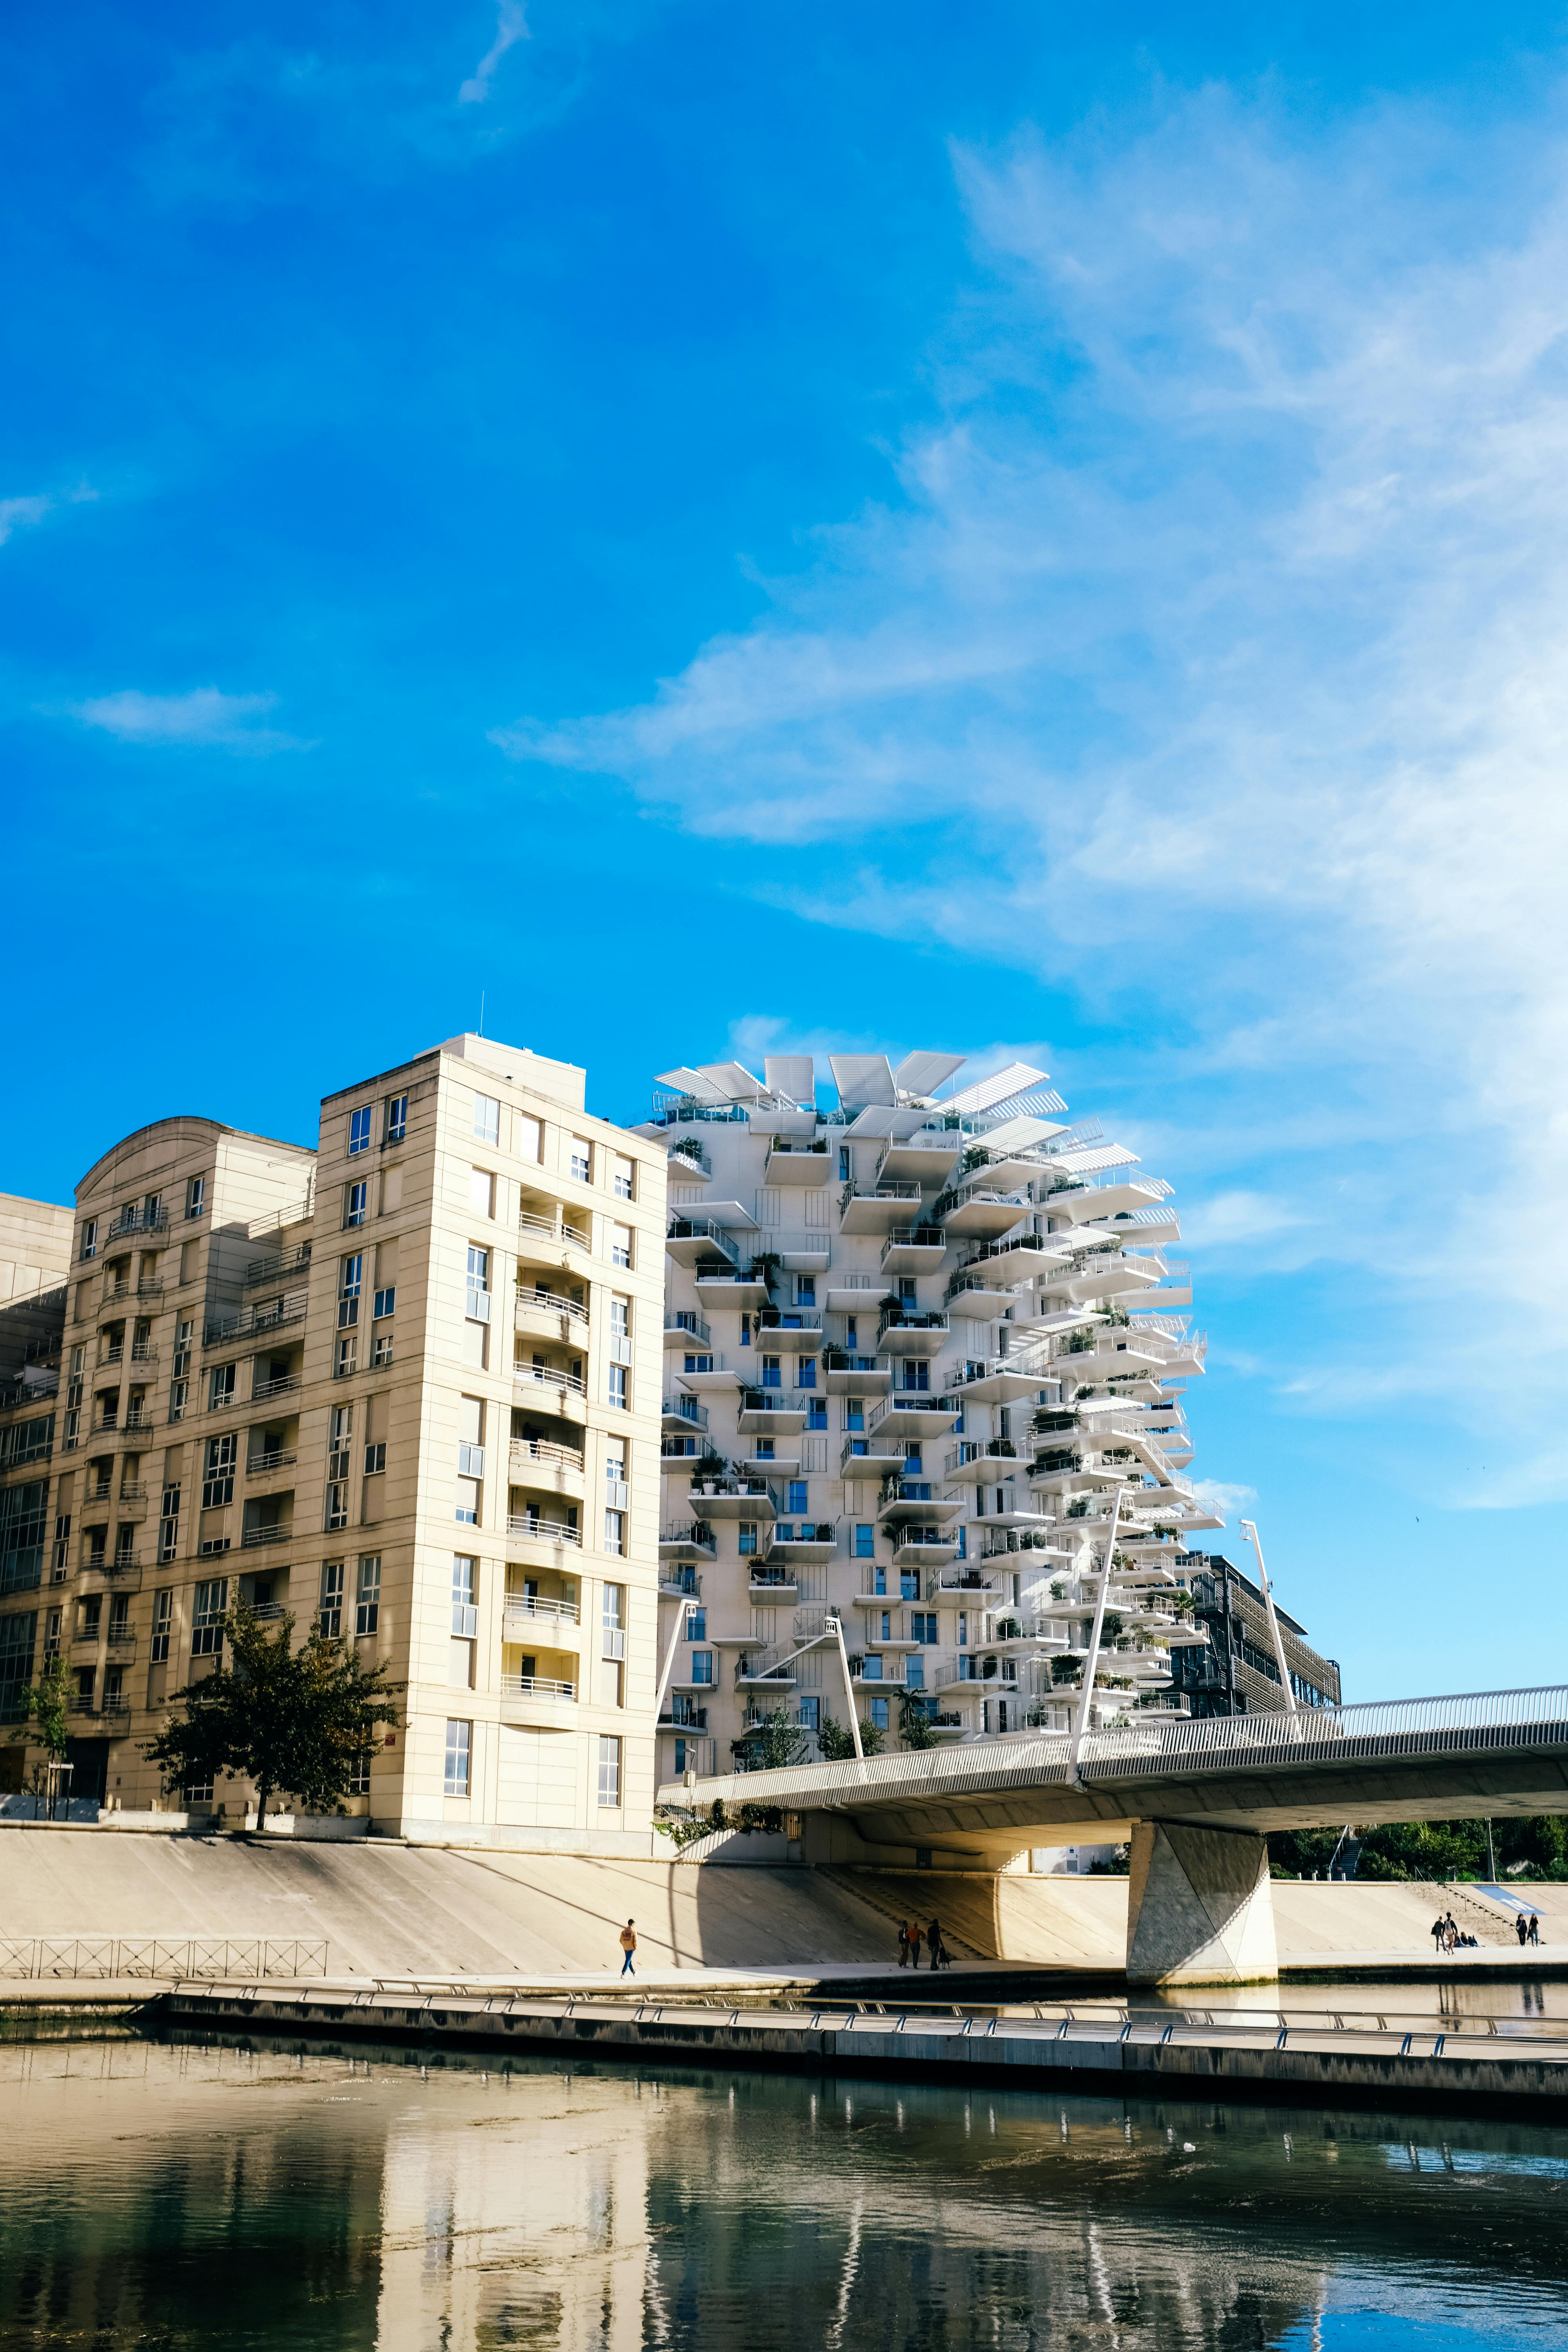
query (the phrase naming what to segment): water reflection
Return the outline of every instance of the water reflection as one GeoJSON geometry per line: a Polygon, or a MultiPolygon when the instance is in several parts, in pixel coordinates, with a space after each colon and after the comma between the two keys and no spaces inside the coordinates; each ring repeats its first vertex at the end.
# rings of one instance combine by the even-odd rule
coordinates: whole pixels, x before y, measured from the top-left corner
{"type": "Polygon", "coordinates": [[[1224,2347],[1514,2343],[1568,2347],[1568,2132],[1490,2122],[1414,2125],[1409,2118],[961,2091],[853,2080],[605,2070],[377,2050],[147,2042],[127,2039],[0,2047],[0,2342],[9,2348],[149,2345],[172,2352],[307,2346],[426,2352],[701,2347],[701,2352],[1036,2351],[1036,2347],[1224,2347]]]}

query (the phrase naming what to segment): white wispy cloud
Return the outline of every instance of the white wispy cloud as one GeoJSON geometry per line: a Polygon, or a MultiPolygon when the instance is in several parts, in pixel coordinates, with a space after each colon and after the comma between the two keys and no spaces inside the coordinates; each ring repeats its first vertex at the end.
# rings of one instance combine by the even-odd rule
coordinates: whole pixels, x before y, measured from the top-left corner
{"type": "Polygon", "coordinates": [[[275,706],[277,698],[270,694],[227,694],[213,686],[171,695],[154,695],[130,688],[71,705],[69,713],[84,724],[134,744],[214,747],[253,755],[310,748],[296,737],[256,723],[275,706]]]}
{"type": "Polygon", "coordinates": [[[18,530],[36,527],[61,507],[96,501],[100,493],[85,481],[65,491],[14,496],[0,499],[0,545],[5,544],[18,530]]]}
{"type": "MultiPolygon", "coordinates": [[[[931,352],[943,417],[898,450],[887,504],[822,531],[754,627],[711,642],[635,708],[498,730],[510,756],[619,777],[690,831],[769,845],[767,891],[818,919],[1030,969],[1126,1024],[1136,1007],[1151,1045],[1121,1056],[1125,1093],[1181,1073],[1184,1160],[1211,1167],[1226,1192],[1207,1212],[1215,1241],[1289,1243],[1359,1270],[1394,1317],[1347,1323],[1322,1379],[1422,1379],[1465,1366],[1489,1321],[1508,1311],[1534,1362],[1563,1360],[1568,1268],[1497,1239],[1521,1204],[1552,1226],[1568,1208],[1568,926],[1561,917],[1568,821],[1568,147],[1561,109],[1494,137],[1394,105],[1349,128],[1290,132],[1262,109],[1214,91],[1173,102],[1154,127],[954,153],[978,270],[931,352]],[[1437,1200],[1457,1237],[1437,1299],[1426,1255],[1408,1245],[1415,1203],[1437,1200]]],[[[1568,1492],[1568,1453],[1546,1428],[1542,1446],[1568,1492]]]]}
{"type": "Polygon", "coordinates": [[[500,0],[496,32],[490,47],[477,67],[473,75],[461,84],[458,93],[459,104],[483,103],[489,98],[492,79],[503,57],[517,43],[531,37],[524,8],[518,0],[500,0]]]}

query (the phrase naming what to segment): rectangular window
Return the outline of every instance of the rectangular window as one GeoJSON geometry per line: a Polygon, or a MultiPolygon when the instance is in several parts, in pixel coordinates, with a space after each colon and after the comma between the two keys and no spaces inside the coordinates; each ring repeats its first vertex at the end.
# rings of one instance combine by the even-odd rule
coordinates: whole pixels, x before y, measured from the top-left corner
{"type": "Polygon", "coordinates": [[[706,1642],[706,1607],[691,1607],[687,1612],[684,1637],[689,1643],[697,1643],[706,1642]]]}
{"type": "Polygon", "coordinates": [[[446,1728],[444,1793],[447,1797],[466,1797],[469,1794],[472,1724],[468,1721],[447,1719],[446,1728]]]}
{"type": "Polygon", "coordinates": [[[492,1219],[495,1213],[495,1178],[490,1171],[474,1167],[470,1171],[469,1209],[471,1213],[482,1218],[492,1219]]]}
{"type": "Polygon", "coordinates": [[[357,1326],[363,1281],[363,1252],[356,1252],[341,1258],[337,1318],[338,1328],[343,1329],[357,1326]]]}
{"type": "Polygon", "coordinates": [[[368,1181],[357,1181],[344,1187],[343,1228],[350,1229],[363,1227],[366,1221],[368,1198],[368,1181]]]}
{"type": "Polygon", "coordinates": [[[847,1181],[850,1178],[850,1150],[848,1146],[840,1146],[838,1151],[838,1177],[840,1181],[847,1181]]]}
{"type": "Polygon", "coordinates": [[[189,1372],[194,1344],[194,1318],[184,1316],[177,1320],[172,1366],[173,1374],[180,1379],[189,1372]]]}
{"type": "Polygon", "coordinates": [[[801,1729],[815,1733],[820,1728],[821,1701],[817,1696],[802,1696],[798,1703],[798,1722],[801,1729]]]}
{"type": "Polygon", "coordinates": [[[168,1482],[163,1489],[157,1557],[160,1562],[168,1561],[177,1556],[182,1485],[178,1482],[168,1482]]]}
{"type": "Polygon", "coordinates": [[[352,1774],[347,1785],[347,1793],[352,1796],[369,1795],[371,1787],[372,1751],[367,1748],[360,1753],[355,1760],[352,1774]]]}
{"type": "Polygon", "coordinates": [[[476,1138],[499,1148],[500,1106],[499,1100],[477,1093],[474,1099],[473,1134],[476,1138]]]}
{"type": "Polygon", "coordinates": [[[580,1137],[573,1137],[571,1146],[569,1166],[572,1178],[585,1184],[591,1181],[592,1160],[592,1145],[588,1140],[580,1137]]]}
{"type": "Polygon", "coordinates": [[[215,1368],[210,1371],[208,1410],[216,1411],[231,1405],[235,1399],[237,1366],[232,1364],[215,1368]]]}
{"type": "Polygon", "coordinates": [[[611,1364],[608,1368],[607,1402],[613,1407],[622,1410],[629,1410],[629,1396],[628,1390],[629,1375],[626,1365],[611,1364]]]}
{"type": "Polygon", "coordinates": [[[68,1512],[56,1516],[53,1559],[53,1574],[56,1580],[63,1580],[68,1572],[72,1517],[68,1512]]]}
{"type": "Polygon", "coordinates": [[[366,1477],[384,1475],[386,1448],[384,1443],[377,1442],[365,1444],[363,1471],[366,1477]]]}
{"type": "Polygon", "coordinates": [[[788,1484],[787,1511],[793,1516],[803,1517],[808,1512],[808,1483],[804,1480],[791,1480],[788,1484]]]}
{"type": "Polygon", "coordinates": [[[387,1099],[384,1114],[384,1142],[388,1145],[399,1144],[405,1139],[407,1114],[407,1096],[404,1094],[387,1099]]]}
{"type": "Polygon", "coordinates": [[[220,1655],[223,1643],[223,1620],[226,1611],[227,1594],[227,1579],[199,1582],[195,1589],[192,1625],[192,1656],[220,1655]]]}
{"type": "Polygon", "coordinates": [[[598,1803],[601,1808],[619,1808],[621,1801],[621,1739],[614,1736],[601,1736],[598,1744],[598,1803]]]}
{"type": "Polygon", "coordinates": [[[371,1131],[372,1117],[370,1106],[366,1106],[352,1111],[350,1119],[348,1156],[357,1156],[370,1150],[372,1139],[371,1131]]]}
{"type": "Polygon", "coordinates": [[[906,1687],[910,1689],[923,1689],[925,1685],[925,1663],[922,1655],[918,1653],[908,1654],[905,1664],[905,1675],[906,1687]]]}
{"type": "Polygon", "coordinates": [[[696,1685],[711,1685],[714,1681],[714,1652],[702,1650],[692,1653],[690,1680],[696,1685]]]}
{"type": "Polygon", "coordinates": [[[379,1600],[382,1563],[380,1555],[362,1556],[358,1563],[355,1627],[356,1638],[376,1634],[379,1622],[379,1600]]]}
{"type": "Polygon", "coordinates": [[[626,1515],[619,1510],[606,1509],[605,1513],[604,1549],[606,1554],[615,1557],[624,1557],[626,1549],[625,1535],[626,1515]]]}
{"type": "Polygon", "coordinates": [[[188,1180],[186,1188],[185,1216],[187,1220],[197,1220],[205,1213],[206,1180],[205,1176],[194,1176],[188,1180]]]}
{"type": "Polygon", "coordinates": [[[635,1196],[635,1163],[630,1158],[617,1153],[613,1155],[613,1188],[616,1197],[630,1202],[635,1196]]]}
{"type": "Polygon", "coordinates": [[[172,1589],[164,1588],[154,1592],[154,1608],[151,1638],[150,1660],[153,1664],[165,1664],[169,1657],[173,1620],[174,1594],[172,1589]]]}
{"type": "Polygon", "coordinates": [[[889,1701],[884,1697],[872,1697],[868,1704],[868,1717],[874,1727],[885,1732],[889,1727],[889,1701]]]}
{"type": "Polygon", "coordinates": [[[352,1335],[339,1337],[334,1362],[334,1377],[342,1379],[352,1376],[357,1369],[357,1339],[352,1335]]]}
{"type": "Polygon", "coordinates": [[[326,1485],[324,1522],[325,1529],[330,1532],[341,1531],[348,1526],[348,1484],[346,1480],[331,1480],[326,1485]]]}
{"type": "Polygon", "coordinates": [[[232,1502],[238,1436],[231,1433],[207,1440],[205,1451],[202,1506],[204,1509],[224,1508],[232,1502]]]}
{"type": "Polygon", "coordinates": [[[98,1220],[86,1221],[82,1229],[80,1256],[82,1260],[90,1260],[97,1255],[99,1226],[98,1220]]]}
{"type": "Polygon", "coordinates": [[[872,1559],[875,1555],[875,1527],[870,1525],[858,1525],[855,1529],[854,1556],[858,1559],[872,1559]]]}
{"type": "Polygon", "coordinates": [[[467,1284],[466,1314],[468,1319],[489,1322],[490,1318],[489,1276],[490,1253],[488,1248],[470,1245],[467,1253],[467,1284]]]}
{"type": "Polygon", "coordinates": [[[629,1364],[631,1342],[631,1302],[627,1297],[612,1294],[610,1304],[610,1335],[612,1358],[618,1362],[629,1364]]]}
{"type": "Polygon", "coordinates": [[[478,1560],[470,1556],[454,1555],[452,1564],[451,1605],[451,1633],[455,1636],[469,1639],[477,1638],[477,1590],[478,1560]]]}
{"type": "Polygon", "coordinates": [[[910,1612],[911,1639],[919,1643],[934,1645],[938,1638],[936,1612],[910,1612]]]}
{"type": "Polygon", "coordinates": [[[321,1573],[321,1600],[318,1622],[321,1633],[334,1638],[342,1635],[345,1564],[339,1560],[324,1563],[321,1573]]]}
{"type": "Polygon", "coordinates": [[[390,1331],[374,1335],[371,1363],[372,1369],[384,1368],[394,1360],[394,1336],[390,1331]]]}
{"type": "Polygon", "coordinates": [[[395,1285],[374,1292],[373,1304],[373,1318],[380,1319],[392,1316],[395,1309],[395,1285]]]}
{"type": "Polygon", "coordinates": [[[777,1355],[765,1355],[762,1357],[761,1385],[764,1388],[777,1389],[783,1386],[782,1360],[777,1355]]]}

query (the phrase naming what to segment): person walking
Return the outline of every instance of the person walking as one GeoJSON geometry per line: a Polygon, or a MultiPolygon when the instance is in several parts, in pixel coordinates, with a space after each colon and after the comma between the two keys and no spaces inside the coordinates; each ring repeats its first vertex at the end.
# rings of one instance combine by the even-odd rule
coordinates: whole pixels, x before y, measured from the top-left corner
{"type": "Polygon", "coordinates": [[[1516,1918],[1516,1930],[1517,1941],[1521,1948],[1526,1944],[1529,1934],[1529,1923],[1521,1911],[1516,1918]]]}
{"type": "Polygon", "coordinates": [[[901,1969],[909,1965],[910,1955],[910,1922],[900,1921],[899,1928],[899,1965],[901,1969]]]}
{"type": "Polygon", "coordinates": [[[1529,1920],[1528,1940],[1531,1947],[1538,1947],[1540,1942],[1539,1932],[1539,1914],[1532,1912],[1529,1920]]]}
{"type": "Polygon", "coordinates": [[[635,1922],[629,1918],[620,1933],[619,1940],[624,1955],[621,1975],[632,1974],[635,1978],[634,1961],[637,1942],[635,1931],[635,1922]]]}
{"type": "Polygon", "coordinates": [[[913,1969],[918,1972],[920,1965],[920,1956],[922,1935],[921,1924],[917,1918],[909,1922],[909,1943],[913,1969]]]}
{"type": "Polygon", "coordinates": [[[1445,1935],[1445,1921],[1440,1914],[1433,1922],[1430,1931],[1434,1943],[1436,1952],[1441,1952],[1445,1935]]]}
{"type": "Polygon", "coordinates": [[[1458,1938],[1458,1928],[1450,1909],[1447,1916],[1445,1922],[1446,1948],[1450,1954],[1457,1948],[1458,1938]]]}
{"type": "Polygon", "coordinates": [[[942,1942],[940,1920],[934,1914],[929,1924],[927,1938],[931,1968],[932,1971],[951,1964],[950,1958],[942,1942]]]}

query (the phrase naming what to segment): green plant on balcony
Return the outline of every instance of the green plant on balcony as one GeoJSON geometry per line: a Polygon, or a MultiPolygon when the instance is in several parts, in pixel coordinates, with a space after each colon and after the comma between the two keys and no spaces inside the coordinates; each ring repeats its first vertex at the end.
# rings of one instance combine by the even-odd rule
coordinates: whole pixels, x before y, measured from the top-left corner
{"type": "Polygon", "coordinates": [[[1051,1677],[1053,1685],[1058,1686],[1073,1686],[1080,1684],[1082,1677],[1082,1662],[1079,1658],[1063,1654],[1051,1658],[1051,1677]]]}
{"type": "Polygon", "coordinates": [[[754,1278],[761,1277],[771,1294],[777,1276],[782,1269],[782,1257],[777,1252],[765,1252],[754,1255],[751,1262],[751,1273],[754,1278]]]}
{"type": "Polygon", "coordinates": [[[965,1150],[963,1160],[961,1172],[966,1174],[989,1163],[990,1154],[984,1146],[972,1146],[965,1150]]]}
{"type": "Polygon", "coordinates": [[[936,1744],[930,1704],[922,1695],[903,1688],[899,1694],[900,1721],[899,1729],[903,1747],[911,1750],[928,1749],[936,1744]]]}
{"type": "Polygon", "coordinates": [[[670,1157],[679,1156],[701,1164],[704,1155],[700,1139],[695,1137],[683,1137],[676,1142],[670,1157]]]}
{"type": "Polygon", "coordinates": [[[806,1736],[790,1723],[785,1710],[779,1708],[768,1712],[748,1726],[741,1737],[730,1744],[737,1770],[745,1771],[784,1769],[804,1761],[807,1746],[806,1736]]]}

